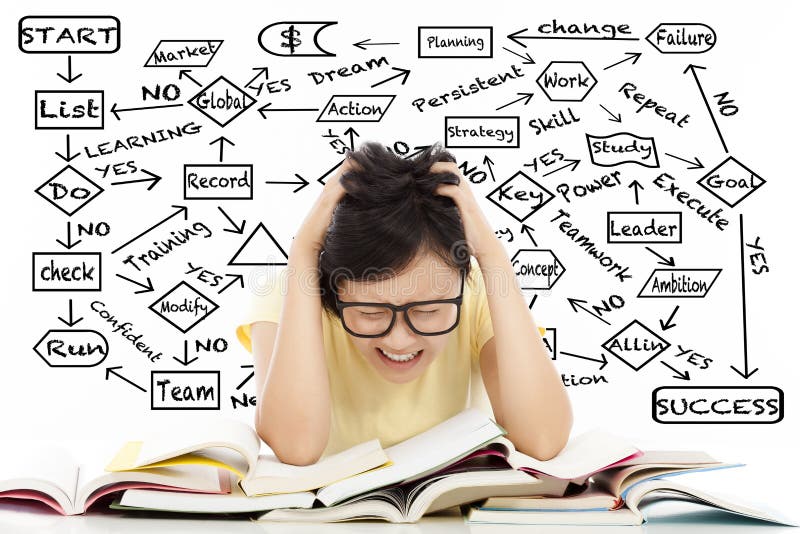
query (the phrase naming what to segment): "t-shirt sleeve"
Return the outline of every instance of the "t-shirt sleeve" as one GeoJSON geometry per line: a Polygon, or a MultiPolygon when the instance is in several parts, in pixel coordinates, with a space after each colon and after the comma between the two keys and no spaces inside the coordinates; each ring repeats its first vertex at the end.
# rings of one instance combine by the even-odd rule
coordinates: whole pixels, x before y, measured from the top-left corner
{"type": "Polygon", "coordinates": [[[473,362],[478,362],[481,350],[486,342],[494,336],[494,334],[488,302],[486,287],[481,270],[476,261],[473,261],[470,275],[473,281],[473,292],[471,296],[472,311],[473,315],[472,356],[473,362]]]}
{"type": "Polygon", "coordinates": [[[286,290],[285,268],[276,273],[265,276],[263,283],[252,289],[249,295],[249,301],[245,303],[245,307],[238,321],[239,323],[236,328],[236,337],[245,349],[252,354],[251,327],[252,323],[263,321],[278,323],[280,318],[284,294],[286,290]]]}
{"type": "MultiPolygon", "coordinates": [[[[480,358],[480,353],[485,343],[489,341],[494,335],[488,300],[487,288],[480,267],[473,261],[473,272],[469,275],[474,278],[474,287],[473,294],[474,332],[472,338],[472,357],[473,363],[479,362],[480,358]]],[[[539,335],[544,336],[547,330],[542,327],[538,327],[539,335]]]]}

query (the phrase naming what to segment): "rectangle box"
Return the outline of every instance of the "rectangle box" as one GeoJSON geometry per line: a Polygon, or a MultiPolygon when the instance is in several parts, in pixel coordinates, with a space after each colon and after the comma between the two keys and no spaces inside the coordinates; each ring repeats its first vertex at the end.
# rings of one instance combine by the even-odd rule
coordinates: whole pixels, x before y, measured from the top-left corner
{"type": "Polygon", "coordinates": [[[518,116],[445,116],[445,127],[444,136],[446,148],[519,148],[520,144],[519,137],[519,128],[520,120],[518,116]],[[465,141],[460,144],[454,144],[452,138],[448,136],[449,128],[458,126],[460,128],[479,129],[489,130],[508,129],[513,128],[514,144],[506,143],[504,139],[496,144],[480,144],[480,140],[471,145],[465,141]],[[486,127],[487,124],[492,124],[494,127],[486,127]],[[468,123],[473,120],[473,124],[468,123]]]}
{"type": "MultiPolygon", "coordinates": [[[[35,121],[34,125],[35,129],[54,129],[58,130],[65,129],[104,129],[104,90],[64,90],[60,91],[52,90],[35,90],[35,121]],[[62,106],[70,115],[75,114],[75,106],[88,106],[88,95],[99,95],[99,117],[90,117],[86,114],[80,117],[60,117],[62,106]],[[41,105],[43,101],[51,103],[47,108],[48,114],[57,113],[57,117],[42,117],[44,110],[41,105]]],[[[85,114],[89,111],[84,109],[85,114]]]]}
{"type": "Polygon", "coordinates": [[[151,410],[220,410],[220,371],[188,371],[151,371],[151,410]],[[178,387],[178,397],[184,400],[176,400],[172,389],[178,387]],[[208,397],[209,386],[213,394],[213,398],[208,397]],[[169,381],[159,385],[156,380],[161,381],[169,381]],[[187,402],[193,403],[188,405],[182,404],[187,402]]]}
{"type": "Polygon", "coordinates": [[[120,49],[120,20],[113,16],[26,16],[19,19],[18,36],[18,45],[20,50],[25,53],[55,53],[70,54],[93,53],[113,53],[120,49]],[[44,43],[44,32],[38,32],[33,28],[53,28],[46,33],[51,43],[44,43]],[[72,39],[66,37],[65,30],[69,30],[69,35],[72,39]],[[62,39],[57,38],[64,35],[62,39]]]}
{"type": "Polygon", "coordinates": [[[102,287],[101,252],[32,252],[32,291],[101,291],[102,287]],[[69,277],[79,273],[81,277],[88,273],[92,275],[92,280],[68,281],[63,279],[63,268],[68,268],[69,277]],[[63,280],[45,280],[45,276],[54,276],[53,270],[57,265],[59,274],[57,277],[63,280]]]}
{"type": "Polygon", "coordinates": [[[419,26],[418,31],[418,58],[493,58],[493,28],[489,26],[419,26]],[[430,40],[439,37],[446,39],[463,40],[464,46],[460,52],[455,47],[447,46],[439,49],[435,46],[436,42],[430,40]],[[469,49],[474,49],[470,54],[469,49]],[[442,52],[437,53],[438,49],[442,52]]]}
{"type": "Polygon", "coordinates": [[[681,387],[665,386],[654,389],[652,396],[652,417],[655,422],[667,424],[771,424],[780,422],[784,415],[784,398],[782,390],[776,387],[741,386],[737,387],[717,386],[693,386],[681,387]],[[675,410],[671,409],[674,400],[675,410]]]}
{"type": "MultiPolygon", "coordinates": [[[[607,214],[607,243],[682,243],[682,212],[678,211],[609,211],[607,214]],[[645,217],[654,219],[657,215],[663,219],[653,224],[655,229],[663,225],[673,225],[677,226],[677,237],[673,237],[669,239],[647,239],[646,236],[617,236],[617,238],[612,238],[611,231],[612,221],[619,230],[623,224],[639,224],[635,219],[645,217]]],[[[644,227],[650,223],[645,222],[644,227]]]]}
{"type": "Polygon", "coordinates": [[[184,199],[189,200],[195,199],[202,200],[253,200],[253,164],[185,164],[183,182],[184,199]],[[193,169],[216,169],[231,170],[222,176],[218,172],[213,178],[217,181],[211,180],[206,182],[206,187],[201,187],[203,174],[208,179],[208,171],[202,174],[195,172],[198,176],[194,180],[190,177],[193,169]],[[246,187],[241,186],[245,181],[246,187]],[[233,182],[229,179],[234,176],[233,182]]]}

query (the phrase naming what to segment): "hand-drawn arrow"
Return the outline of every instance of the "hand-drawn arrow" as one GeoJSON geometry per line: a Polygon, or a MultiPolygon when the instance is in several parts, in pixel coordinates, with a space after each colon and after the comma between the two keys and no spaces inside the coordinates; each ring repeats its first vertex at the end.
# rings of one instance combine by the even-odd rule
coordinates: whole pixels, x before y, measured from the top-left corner
{"type": "Polygon", "coordinates": [[[246,88],[256,80],[260,75],[264,74],[265,79],[269,80],[268,67],[254,67],[251,69],[257,71],[256,75],[252,78],[244,85],[246,88]]]}
{"type": "Polygon", "coordinates": [[[490,174],[490,175],[492,182],[496,182],[495,177],[492,165],[495,163],[487,156],[489,155],[485,155],[483,159],[483,163],[488,167],[490,174]]]}
{"type": "Polygon", "coordinates": [[[419,146],[415,146],[414,148],[414,152],[411,153],[405,156],[404,159],[409,159],[414,157],[420,153],[428,149],[432,145],[423,145],[419,146]]]}
{"type": "Polygon", "coordinates": [[[524,56],[508,48],[504,47],[503,48],[503,49],[509,52],[522,59],[522,64],[535,64],[535,62],[528,52],[526,52],[524,56]]]}
{"type": "Polygon", "coordinates": [[[139,110],[148,110],[164,108],[177,107],[183,106],[183,103],[167,104],[154,106],[144,107],[122,108],[117,108],[117,104],[115,102],[111,107],[110,111],[115,117],[117,120],[121,120],[118,113],[139,110]]]}
{"type": "Polygon", "coordinates": [[[71,241],[71,222],[67,220],[67,242],[65,243],[60,240],[61,239],[56,239],[57,242],[68,250],[75,246],[81,242],[81,239],[74,242],[71,241]]]}
{"type": "Polygon", "coordinates": [[[535,230],[531,227],[523,223],[521,228],[521,232],[527,235],[533,244],[534,246],[538,247],[538,245],[535,240],[533,236],[533,231],[535,230]]]}
{"type": "Polygon", "coordinates": [[[69,312],[68,317],[70,319],[66,320],[58,315],[58,319],[63,323],[69,327],[73,327],[84,319],[81,317],[74,320],[73,313],[73,303],[71,297],[69,300],[69,312]]]}
{"type": "Polygon", "coordinates": [[[524,35],[520,35],[528,30],[528,28],[523,28],[523,29],[508,35],[506,37],[522,47],[527,48],[527,45],[522,41],[527,39],[546,40],[588,40],[611,41],[634,41],[639,40],[639,38],[629,37],[617,37],[613,38],[601,37],[590,37],[586,36],[582,37],[555,36],[543,35],[532,36],[524,35]]]}
{"type": "Polygon", "coordinates": [[[298,181],[265,181],[266,184],[275,184],[296,185],[300,185],[292,191],[295,193],[307,186],[310,183],[300,175],[295,172],[295,176],[300,180],[298,181]]]}
{"type": "Polygon", "coordinates": [[[226,290],[233,284],[238,281],[241,288],[244,289],[244,280],[243,275],[239,274],[224,274],[228,277],[231,277],[231,281],[229,282],[223,287],[218,291],[218,295],[222,293],[226,290]]]}
{"type": "Polygon", "coordinates": [[[567,168],[571,167],[570,172],[574,172],[581,160],[579,159],[565,159],[568,163],[563,166],[542,175],[544,177],[546,177],[567,168]]]}
{"type": "Polygon", "coordinates": [[[628,188],[634,188],[635,201],[636,205],[639,205],[639,190],[643,190],[645,188],[635,179],[629,184],[628,188]]]}
{"type": "Polygon", "coordinates": [[[175,212],[158,222],[128,241],[116,248],[110,253],[114,254],[123,248],[127,246],[160,225],[164,223],[170,219],[182,213],[184,217],[184,221],[188,219],[188,208],[184,206],[172,205],[173,208],[178,208],[175,212]]]}
{"type": "Polygon", "coordinates": [[[694,157],[695,161],[693,162],[689,160],[667,153],[664,154],[668,156],[686,163],[690,165],[687,169],[688,170],[702,169],[704,167],[698,157],[694,157]]]}
{"type": "Polygon", "coordinates": [[[189,360],[188,357],[188,341],[184,339],[183,359],[173,356],[172,358],[180,363],[185,366],[187,366],[197,360],[199,360],[197,356],[189,360]]]}
{"type": "Polygon", "coordinates": [[[66,157],[58,152],[54,153],[63,160],[69,162],[81,155],[80,152],[73,154],[70,153],[70,135],[66,133],[66,157]]]}
{"type": "Polygon", "coordinates": [[[148,192],[153,189],[158,182],[163,178],[143,168],[140,169],[142,173],[147,174],[151,178],[146,178],[123,181],[116,182],[112,182],[111,185],[120,185],[137,183],[148,182],[152,182],[147,188],[148,192]]]}
{"type": "Polygon", "coordinates": [[[281,112],[285,111],[289,112],[296,111],[318,111],[318,108],[272,108],[270,107],[272,104],[268,102],[258,110],[261,115],[263,119],[267,119],[266,112],[281,112]]]}
{"type": "Polygon", "coordinates": [[[689,64],[683,72],[685,75],[690,70],[702,97],[709,115],[712,121],[725,153],[728,154],[728,149],[714,115],[696,72],[696,69],[706,70],[706,68],[702,66],[691,64],[689,64]]]}
{"type": "Polygon", "coordinates": [[[411,71],[412,70],[395,67],[392,67],[393,70],[398,71],[398,74],[385,79],[370,86],[372,88],[376,87],[392,80],[401,76],[403,76],[401,83],[401,86],[405,84],[411,71]]]}
{"type": "Polygon", "coordinates": [[[129,380],[117,372],[115,371],[122,368],[122,366],[117,366],[111,367],[106,368],[105,380],[108,380],[110,373],[120,378],[143,392],[147,393],[147,390],[129,380]]]}
{"type": "Polygon", "coordinates": [[[59,77],[68,83],[71,83],[76,80],[82,76],[82,74],[78,74],[74,76],[72,74],[72,66],[71,55],[67,55],[68,68],[68,72],[66,77],[60,73],[56,73],[59,77]]]}
{"type": "Polygon", "coordinates": [[[242,220],[241,224],[237,225],[228,214],[224,211],[222,207],[218,206],[218,209],[229,222],[233,225],[233,229],[223,228],[223,231],[225,231],[238,234],[242,234],[245,228],[246,220],[242,220]]]}
{"type": "Polygon", "coordinates": [[[189,69],[181,69],[179,72],[179,79],[180,81],[183,77],[187,78],[193,82],[199,87],[203,87],[203,84],[201,83],[189,74],[189,73],[193,72],[189,69]]]}
{"type": "Polygon", "coordinates": [[[650,248],[646,246],[644,248],[659,258],[661,261],[658,262],[658,264],[674,267],[675,265],[674,259],[671,255],[668,260],[650,248]]]}
{"type": "Polygon", "coordinates": [[[350,150],[354,150],[354,136],[359,137],[361,137],[360,136],[355,129],[351,126],[344,133],[344,134],[349,136],[350,140],[350,150]]]}
{"type": "Polygon", "coordinates": [[[232,146],[235,146],[235,143],[223,136],[222,136],[210,142],[209,145],[213,145],[215,143],[219,143],[219,162],[223,162],[223,153],[224,143],[226,142],[232,146]]]}
{"type": "Polygon", "coordinates": [[[611,117],[607,120],[614,122],[621,123],[621,114],[614,114],[601,104],[599,104],[602,109],[607,112],[610,116],[611,117]]]}
{"type": "Polygon", "coordinates": [[[522,105],[527,105],[531,100],[534,95],[533,93],[519,93],[518,91],[517,95],[520,95],[520,98],[514,100],[496,108],[497,111],[522,100],[526,101],[522,105]]]}
{"type": "Polygon", "coordinates": [[[401,43],[395,42],[376,43],[370,42],[372,38],[369,38],[353,44],[354,46],[363,50],[367,50],[366,46],[387,45],[397,45],[401,43]]]}
{"type": "Polygon", "coordinates": [[[674,372],[673,378],[689,381],[690,380],[690,376],[688,371],[682,372],[677,370],[661,359],[660,362],[674,372]]]}
{"type": "Polygon", "coordinates": [[[582,304],[588,304],[588,301],[568,297],[567,299],[572,308],[574,312],[578,313],[578,308],[579,308],[590,315],[600,320],[606,324],[610,326],[610,323],[598,315],[595,314],[581,305],[582,304]]]}
{"type": "Polygon", "coordinates": [[[666,321],[666,322],[660,319],[659,318],[659,322],[661,326],[662,331],[665,331],[677,325],[671,322],[679,308],[679,305],[676,305],[674,309],[666,321]]]}
{"type": "Polygon", "coordinates": [[[730,367],[743,378],[747,379],[759,370],[757,369],[749,370],[748,356],[747,333],[746,293],[744,256],[745,246],[743,234],[743,216],[740,212],[739,216],[740,238],[740,260],[741,282],[742,313],[743,335],[743,344],[744,370],[743,372],[732,365],[730,367]]]}
{"type": "MultiPolygon", "coordinates": [[[[240,390],[248,381],[254,377],[254,371],[250,372],[248,376],[236,387],[236,390],[240,390]]],[[[253,365],[241,365],[241,368],[253,368],[253,365]]]]}
{"type": "Polygon", "coordinates": [[[641,52],[626,52],[627,57],[608,66],[602,70],[607,70],[628,61],[633,60],[631,64],[636,64],[642,54],[641,52]]]}
{"type": "Polygon", "coordinates": [[[148,276],[146,285],[135,280],[131,279],[117,273],[116,276],[125,280],[144,289],[134,292],[134,294],[138,294],[142,293],[151,292],[154,290],[151,280],[148,276]]]}
{"type": "Polygon", "coordinates": [[[601,359],[597,359],[585,356],[567,352],[561,351],[560,350],[560,354],[568,356],[586,360],[601,364],[598,370],[602,370],[606,366],[608,362],[607,358],[605,354],[601,353],[601,359]]]}

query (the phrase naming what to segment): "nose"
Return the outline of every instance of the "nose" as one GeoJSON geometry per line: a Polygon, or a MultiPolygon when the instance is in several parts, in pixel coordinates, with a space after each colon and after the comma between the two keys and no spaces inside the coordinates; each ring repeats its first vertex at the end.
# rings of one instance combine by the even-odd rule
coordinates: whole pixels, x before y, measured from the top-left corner
{"type": "Polygon", "coordinates": [[[393,349],[398,350],[402,350],[413,345],[417,340],[417,334],[411,330],[401,311],[397,316],[394,324],[390,332],[382,338],[384,344],[393,349]]]}

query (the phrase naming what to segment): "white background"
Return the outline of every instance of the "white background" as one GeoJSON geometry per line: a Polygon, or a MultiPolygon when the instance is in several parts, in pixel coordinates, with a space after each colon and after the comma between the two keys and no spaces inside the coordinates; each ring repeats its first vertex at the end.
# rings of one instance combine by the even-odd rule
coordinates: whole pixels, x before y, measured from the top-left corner
{"type": "MultiPolygon", "coordinates": [[[[148,395],[115,378],[105,381],[105,367],[121,365],[124,376],[147,388],[151,371],[183,368],[168,356],[181,356],[184,339],[225,337],[230,348],[222,354],[203,354],[190,368],[222,371],[222,414],[251,422],[253,410],[232,410],[229,396],[248,373],[249,354],[237,344],[233,331],[251,290],[234,288],[212,297],[221,308],[184,337],[146,308],[182,278],[187,261],[218,273],[252,273],[225,264],[258,222],[263,222],[285,249],[322,186],[313,181],[340,160],[322,136],[329,127],[313,121],[317,113],[274,113],[263,121],[256,109],[270,100],[274,107],[321,107],[332,94],[398,94],[381,123],[352,123],[362,140],[421,145],[441,140],[444,115],[520,114],[522,145],[516,150],[455,149],[456,158],[478,166],[486,153],[493,159],[498,184],[520,170],[535,177],[523,164],[554,147],[583,161],[574,173],[561,172],[541,181],[547,185],[584,183],[618,168],[627,182],[565,205],[560,195],[528,221],[541,248],[552,248],[567,270],[551,293],[540,295],[532,311],[539,325],[558,328],[558,349],[598,357],[601,343],[635,317],[652,328],[680,304],[669,339],[713,358],[712,368],[692,373],[691,385],[755,385],[780,387],[785,393],[785,419],[776,425],[659,425],[651,420],[650,392],[660,385],[685,385],[655,361],[636,373],[611,356],[603,373],[610,383],[569,389],[575,414],[574,433],[597,426],[625,435],[642,448],[702,449],[723,460],[749,464],[743,471],[715,475],[718,485],[747,497],[773,501],[786,512],[796,473],[797,385],[795,246],[797,82],[795,23],[798,15],[792,3],[517,3],[310,3],[287,5],[235,2],[109,4],[105,2],[41,2],[4,9],[2,20],[4,191],[2,197],[3,371],[0,375],[0,421],[4,438],[66,440],[129,437],[150,421],[209,417],[208,412],[150,411],[148,395]],[[31,292],[31,253],[63,250],[54,239],[65,239],[66,216],[34,193],[34,189],[62,168],[63,132],[33,130],[32,94],[35,89],[104,89],[108,108],[142,106],[141,86],[177,82],[188,97],[200,89],[185,80],[177,81],[177,69],[146,69],[142,66],[159,39],[224,39],[224,44],[209,66],[191,73],[204,84],[222,74],[241,86],[253,75],[252,67],[269,66],[270,79],[290,79],[291,92],[261,96],[257,105],[222,129],[190,107],[125,113],[119,122],[106,110],[106,130],[72,133],[72,149],[193,121],[204,126],[198,135],[101,158],[104,164],[131,160],[164,178],[151,192],[141,185],[109,186],[84,154],[72,163],[106,190],[73,217],[72,224],[107,221],[113,229],[108,238],[87,237],[75,250],[104,252],[103,299],[168,357],[153,365],[106,328],[87,307],[94,295],[31,292]],[[652,247],[686,267],[724,269],[706,299],[635,299],[635,295],[657,261],[639,245],[604,245],[605,211],[633,209],[676,210],[683,207],[651,184],[659,172],[670,172],[690,191],[713,206],[722,206],[732,223],[723,233],[684,210],[684,244],[652,247]],[[122,21],[122,48],[113,55],[74,55],[73,70],[84,75],[69,87],[55,73],[67,71],[65,56],[22,54],[16,45],[19,18],[32,15],[114,15],[122,21]],[[562,23],[627,24],[642,39],[660,22],[702,22],[715,28],[719,43],[702,55],[662,55],[646,42],[530,41],[524,50],[504,36],[526,27],[532,30],[555,17],[562,23]],[[693,80],[682,72],[689,62],[708,67],[699,73],[707,95],[728,91],[741,110],[734,117],[717,117],[731,154],[766,179],[766,184],[734,209],[724,206],[694,183],[707,171],[689,171],[663,152],[702,159],[708,171],[725,156],[693,80]],[[172,212],[171,204],[189,205],[189,221],[203,220],[214,234],[180,248],[143,273],[134,273],[107,252],[172,212]],[[222,134],[237,144],[225,148],[225,163],[253,163],[256,195],[252,201],[182,201],[183,163],[216,163],[218,147],[207,144],[222,134]],[[71,295],[82,327],[102,330],[112,346],[107,360],[98,368],[48,368],[31,348],[48,329],[60,327],[71,295]],[[493,25],[494,59],[417,59],[415,38],[419,25],[493,25]],[[320,34],[320,43],[337,57],[281,59],[266,53],[256,43],[261,27],[283,20],[339,21],[320,34]],[[662,169],[625,165],[610,170],[590,165],[584,133],[599,134],[627,131],[655,137],[662,169]],[[599,81],[584,103],[550,103],[534,81],[550,60],[584,60],[599,81]],[[746,242],[760,235],[771,271],[747,278],[749,358],[758,371],[747,383],[728,367],[743,364],[737,218],[744,213],[746,242]],[[572,214],[572,221],[638,275],[621,286],[548,221],[561,206],[572,214]],[[429,98],[509,69],[520,60],[502,49],[529,52],[537,64],[521,66],[526,76],[438,108],[419,113],[409,102],[418,97],[429,98]],[[396,79],[372,90],[369,85],[397,73],[388,67],[315,86],[307,72],[340,68],[383,55],[395,66],[413,70],[405,86],[396,79]],[[636,82],[646,94],[693,119],[683,132],[647,111],[637,114],[617,91],[624,81],[636,82]],[[567,296],[597,302],[611,294],[624,295],[626,307],[610,315],[612,327],[570,309],[567,296]],[[581,124],[535,137],[526,123],[569,105],[581,115],[581,124]],[[157,291],[140,295],[113,273],[152,279],[157,291]],[[248,220],[244,236],[228,233],[218,204],[237,221],[248,220]],[[292,181],[297,172],[313,183],[294,195],[289,185],[265,185],[264,181],[292,181]],[[629,51],[644,52],[639,62],[602,70],[629,51]],[[517,92],[534,92],[530,105],[515,104],[495,113],[495,108],[517,98],[517,92]],[[626,184],[635,177],[645,186],[638,209],[626,184]],[[358,50],[351,44],[366,39],[402,44],[358,50]],[[610,123],[599,103],[622,115],[623,124],[610,123]]],[[[483,197],[495,186],[488,180],[472,187],[493,226],[515,231],[507,251],[531,247],[519,224],[483,197]]],[[[595,363],[560,356],[556,363],[562,373],[592,375],[595,363]]],[[[348,124],[330,124],[334,132],[344,132],[348,124]]]]}

